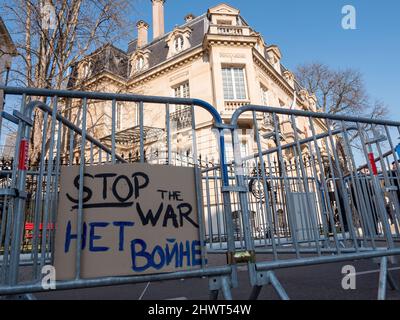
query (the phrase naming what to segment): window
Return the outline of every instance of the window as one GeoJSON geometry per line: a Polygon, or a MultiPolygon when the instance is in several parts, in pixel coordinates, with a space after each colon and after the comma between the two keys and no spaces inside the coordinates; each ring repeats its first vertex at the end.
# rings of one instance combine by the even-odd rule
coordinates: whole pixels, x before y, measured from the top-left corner
{"type": "Polygon", "coordinates": [[[249,154],[248,152],[249,148],[248,150],[248,145],[246,140],[242,140],[240,145],[241,155],[243,157],[248,156],[249,154]]]}
{"type": "Polygon", "coordinates": [[[265,87],[261,85],[261,101],[263,106],[268,106],[269,101],[268,96],[268,89],[265,87]]]}
{"type": "Polygon", "coordinates": [[[144,59],[141,55],[140,58],[139,56],[136,62],[136,70],[139,71],[143,69],[144,67],[144,59]]]}
{"type": "Polygon", "coordinates": [[[174,41],[174,43],[175,51],[178,52],[182,51],[184,46],[184,38],[181,36],[177,36],[174,41]]]}
{"type": "Polygon", "coordinates": [[[82,74],[83,78],[87,78],[90,74],[90,67],[89,63],[85,62],[82,67],[82,74]]]}
{"type": "Polygon", "coordinates": [[[179,85],[174,88],[175,96],[175,97],[184,98],[190,98],[189,82],[185,82],[179,85]]]}
{"type": "MultiPolygon", "coordinates": [[[[172,109],[171,120],[176,121],[176,130],[180,130],[192,127],[192,120],[191,107],[184,105],[175,105],[175,109],[172,109]]],[[[189,82],[185,82],[173,88],[174,92],[174,97],[179,98],[190,98],[189,82]]]]}
{"type": "Polygon", "coordinates": [[[230,20],[217,20],[217,24],[220,25],[225,25],[229,26],[227,25],[232,25],[232,21],[230,20]]]}
{"type": "MultiPolygon", "coordinates": [[[[268,90],[265,86],[261,85],[260,87],[261,93],[261,102],[263,106],[269,106],[269,94],[268,90]]],[[[267,126],[272,127],[274,122],[273,122],[271,113],[262,113],[263,119],[263,124],[267,126]]]]}
{"type": "Polygon", "coordinates": [[[225,152],[226,162],[229,162],[234,160],[234,156],[233,149],[232,139],[229,137],[227,137],[225,141],[225,152]]]}
{"type": "Polygon", "coordinates": [[[135,103],[134,112],[135,113],[134,116],[134,126],[139,126],[140,124],[140,105],[139,103],[135,103]]]}
{"type": "MultiPolygon", "coordinates": [[[[236,148],[239,147],[241,156],[244,157],[249,155],[250,150],[245,130],[241,130],[242,132],[243,133],[239,135],[239,140],[238,145],[235,146],[236,148]]],[[[234,159],[234,151],[232,141],[233,140],[229,137],[228,136],[225,142],[226,154],[226,158],[227,162],[235,160],[234,159]]]]}
{"type": "Polygon", "coordinates": [[[236,68],[233,67],[229,68],[222,68],[223,85],[224,95],[224,100],[243,100],[247,99],[245,77],[243,68],[236,68]]]}
{"type": "MultiPolygon", "coordinates": [[[[174,97],[179,98],[190,98],[190,95],[189,82],[185,82],[175,87],[174,88],[174,97]]],[[[176,111],[179,111],[184,109],[186,107],[181,105],[176,105],[176,111]]]]}
{"type": "Polygon", "coordinates": [[[116,108],[116,129],[119,130],[120,130],[122,126],[122,122],[123,118],[122,116],[123,112],[122,109],[123,105],[121,103],[117,103],[116,108]]]}
{"type": "Polygon", "coordinates": [[[173,32],[172,31],[166,39],[165,39],[168,50],[167,59],[172,57],[191,47],[190,40],[189,41],[192,31],[191,27],[185,26],[187,27],[176,27],[173,32]]]}

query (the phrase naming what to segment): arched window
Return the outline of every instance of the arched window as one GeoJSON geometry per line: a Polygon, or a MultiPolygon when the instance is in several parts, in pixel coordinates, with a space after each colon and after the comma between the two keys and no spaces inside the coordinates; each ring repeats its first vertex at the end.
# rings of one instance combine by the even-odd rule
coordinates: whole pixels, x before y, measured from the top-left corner
{"type": "Polygon", "coordinates": [[[174,43],[175,51],[178,52],[182,51],[184,46],[184,40],[183,36],[180,35],[175,38],[174,43]]]}
{"type": "Polygon", "coordinates": [[[182,28],[176,27],[165,40],[168,48],[168,51],[167,58],[169,58],[182,52],[190,48],[191,47],[190,38],[192,30],[188,27],[182,28]]]}

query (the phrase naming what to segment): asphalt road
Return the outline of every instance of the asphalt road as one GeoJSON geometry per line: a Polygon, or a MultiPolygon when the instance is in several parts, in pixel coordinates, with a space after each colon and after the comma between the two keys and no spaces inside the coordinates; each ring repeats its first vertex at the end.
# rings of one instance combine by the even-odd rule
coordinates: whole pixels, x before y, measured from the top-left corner
{"type": "MultiPolygon", "coordinates": [[[[276,275],[292,300],[373,300],[377,298],[379,277],[379,265],[371,260],[363,260],[355,262],[345,262],[314,266],[301,267],[277,270],[276,275]],[[341,285],[343,277],[342,266],[351,264],[356,267],[356,290],[344,290],[341,285]]],[[[171,299],[208,300],[208,279],[188,279],[182,280],[168,281],[93,288],[62,291],[53,291],[34,295],[38,300],[57,299],[74,299],[79,300],[92,299],[96,300],[111,299],[137,300],[142,299],[158,300],[171,299]]],[[[247,300],[251,291],[247,273],[244,268],[240,268],[239,275],[239,287],[232,290],[233,299],[247,300]]],[[[259,299],[275,300],[279,298],[271,286],[266,286],[261,291],[259,299]]],[[[391,289],[388,284],[387,300],[400,299],[400,292],[391,289]]],[[[390,272],[396,282],[400,287],[400,269],[395,269],[390,272]]],[[[389,268],[395,268],[395,266],[389,264],[389,268]]]]}

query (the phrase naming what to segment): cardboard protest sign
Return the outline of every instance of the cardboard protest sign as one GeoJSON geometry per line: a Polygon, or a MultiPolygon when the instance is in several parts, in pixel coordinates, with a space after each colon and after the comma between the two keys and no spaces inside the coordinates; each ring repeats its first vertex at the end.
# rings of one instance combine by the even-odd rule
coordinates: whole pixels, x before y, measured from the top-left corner
{"type": "MultiPolygon", "coordinates": [[[[142,164],[119,164],[112,165],[89,166],[84,168],[83,205],[82,245],[81,258],[81,278],[88,278],[106,276],[150,274],[187,270],[201,265],[201,250],[199,236],[198,213],[195,184],[195,170],[191,168],[142,164]]],[[[59,199],[55,245],[55,263],[57,280],[74,279],[77,241],[77,232],[79,181],[79,166],[62,167],[60,181],[61,187],[59,199]]]]}

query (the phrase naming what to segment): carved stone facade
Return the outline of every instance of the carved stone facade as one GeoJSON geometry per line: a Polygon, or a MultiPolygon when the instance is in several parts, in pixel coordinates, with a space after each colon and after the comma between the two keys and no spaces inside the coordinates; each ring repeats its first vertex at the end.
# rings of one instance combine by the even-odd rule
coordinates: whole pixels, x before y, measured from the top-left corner
{"type": "Polygon", "coordinates": [[[7,70],[10,70],[12,57],[16,55],[16,48],[14,44],[7,28],[4,22],[0,16],[0,83],[3,83],[5,81],[7,70]]]}
{"type": "MultiPolygon", "coordinates": [[[[157,26],[154,39],[149,42],[142,37],[147,37],[147,24],[142,21],[138,23],[140,42],[136,39],[130,42],[126,52],[110,45],[101,48],[78,64],[71,79],[70,87],[97,91],[130,93],[159,96],[191,97],[206,101],[215,107],[221,115],[224,121],[228,122],[236,108],[249,104],[290,108],[296,96],[295,108],[316,111],[316,99],[297,84],[293,74],[281,65],[282,55],[278,47],[270,44],[243,19],[238,10],[224,3],[211,8],[203,15],[195,17],[191,14],[186,17],[183,25],[175,27],[171,32],[163,35],[163,1],[153,1],[153,8],[157,26]],[[90,70],[83,69],[90,65],[90,70]]],[[[191,153],[191,110],[170,105],[171,121],[175,123],[174,133],[172,137],[177,146],[177,152],[191,153]]],[[[199,147],[198,154],[217,159],[217,143],[205,143],[216,139],[211,139],[213,122],[211,116],[203,110],[194,110],[199,147]]],[[[110,135],[111,119],[111,107],[98,105],[91,124],[96,127],[93,133],[98,139],[106,139],[110,135]],[[104,120],[98,121],[101,116],[104,120]]],[[[165,120],[159,109],[145,105],[145,127],[165,131],[165,120]]],[[[240,137],[248,152],[255,150],[254,135],[246,133],[254,129],[251,124],[252,116],[245,113],[238,124],[244,130],[240,137]]],[[[137,124],[137,107],[125,104],[122,114],[120,130],[133,130],[137,124]]],[[[270,116],[258,116],[260,123],[259,129],[263,135],[273,130],[273,122],[270,116]]],[[[136,141],[129,141],[118,146],[121,152],[136,149],[136,141]]],[[[284,132],[289,123],[282,115],[279,125],[284,139],[290,141],[291,137],[285,137],[284,132]]],[[[306,123],[298,123],[300,137],[305,137],[310,131],[306,123]]],[[[146,146],[150,152],[159,147],[147,141],[146,146]]],[[[316,132],[325,130],[324,124],[316,122],[316,132]]],[[[274,141],[265,141],[268,146],[274,141]]]]}

